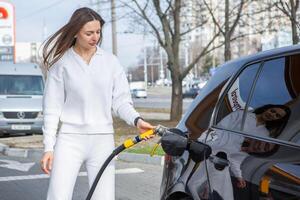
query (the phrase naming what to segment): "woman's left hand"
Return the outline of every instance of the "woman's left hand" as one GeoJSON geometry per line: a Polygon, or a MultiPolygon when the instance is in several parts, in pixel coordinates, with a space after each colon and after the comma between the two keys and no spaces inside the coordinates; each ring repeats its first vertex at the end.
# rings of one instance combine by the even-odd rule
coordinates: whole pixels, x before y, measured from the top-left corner
{"type": "MultiPolygon", "coordinates": [[[[139,119],[137,122],[137,128],[138,128],[140,133],[143,133],[151,129],[155,129],[155,126],[154,126],[147,122],[142,119],[139,119]]],[[[154,135],[152,135],[150,136],[145,138],[148,139],[154,137],[154,135]]]]}

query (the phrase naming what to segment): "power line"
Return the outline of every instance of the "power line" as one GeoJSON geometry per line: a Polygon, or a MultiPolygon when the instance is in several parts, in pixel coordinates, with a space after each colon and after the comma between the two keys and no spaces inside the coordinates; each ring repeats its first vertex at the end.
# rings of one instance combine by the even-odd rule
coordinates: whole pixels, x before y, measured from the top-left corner
{"type": "MultiPolygon", "coordinates": [[[[24,16],[25,17],[22,17],[16,21],[21,21],[32,16],[37,14],[43,11],[51,8],[66,2],[67,1],[63,1],[59,0],[49,5],[36,10],[36,11],[33,12],[29,14],[24,16]]],[[[98,11],[105,11],[110,10],[110,6],[109,8],[103,8],[98,11]]],[[[88,4],[87,2],[87,6],[88,5],[94,6],[92,4],[88,4]]]]}
{"type": "Polygon", "coordinates": [[[34,15],[50,8],[58,5],[65,2],[66,1],[63,1],[59,0],[47,6],[41,8],[23,17],[22,17],[18,20],[16,21],[21,21],[34,15]]]}

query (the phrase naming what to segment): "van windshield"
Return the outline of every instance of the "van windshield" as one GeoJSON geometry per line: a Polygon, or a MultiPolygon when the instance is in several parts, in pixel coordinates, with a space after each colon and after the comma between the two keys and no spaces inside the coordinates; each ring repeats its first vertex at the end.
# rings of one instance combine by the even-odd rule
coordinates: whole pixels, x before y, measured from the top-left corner
{"type": "Polygon", "coordinates": [[[26,75],[0,75],[0,95],[43,95],[43,81],[42,76],[26,75]]]}

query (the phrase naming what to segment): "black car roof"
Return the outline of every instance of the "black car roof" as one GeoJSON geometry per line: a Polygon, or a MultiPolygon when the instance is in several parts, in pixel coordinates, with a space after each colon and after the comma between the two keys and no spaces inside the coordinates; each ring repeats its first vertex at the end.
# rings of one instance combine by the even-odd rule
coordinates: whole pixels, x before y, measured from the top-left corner
{"type": "Polygon", "coordinates": [[[293,46],[288,46],[274,49],[263,51],[251,55],[240,57],[240,58],[229,61],[219,66],[219,68],[233,67],[237,67],[238,69],[248,63],[254,62],[260,60],[266,59],[267,58],[276,56],[290,53],[300,51],[300,45],[291,45],[293,46]]]}
{"type": "Polygon", "coordinates": [[[216,87],[222,82],[230,77],[234,74],[242,67],[248,63],[255,62],[266,59],[272,57],[280,55],[288,54],[294,52],[299,52],[300,50],[300,45],[293,45],[291,46],[290,46],[264,51],[254,54],[246,56],[244,56],[240,58],[229,61],[217,67],[216,73],[214,75],[208,83],[207,86],[208,90],[210,88],[212,89],[216,87]]]}

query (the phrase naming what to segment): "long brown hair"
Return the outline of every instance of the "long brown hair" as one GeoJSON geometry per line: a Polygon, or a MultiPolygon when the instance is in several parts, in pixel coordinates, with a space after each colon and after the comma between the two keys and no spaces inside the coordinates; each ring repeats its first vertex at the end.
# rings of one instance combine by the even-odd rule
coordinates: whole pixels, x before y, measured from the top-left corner
{"type": "Polygon", "coordinates": [[[76,40],[75,36],[86,23],[97,19],[100,23],[101,28],[100,31],[100,38],[97,44],[100,44],[102,40],[102,28],[105,22],[99,14],[93,10],[87,7],[83,7],[76,10],[72,15],[68,23],[61,28],[48,39],[45,44],[43,48],[43,63],[47,70],[48,69],[63,56],[66,51],[75,44],[76,40]]]}
{"type": "Polygon", "coordinates": [[[266,121],[265,123],[265,127],[269,130],[270,134],[270,136],[276,138],[282,132],[286,125],[291,114],[291,111],[289,107],[285,105],[279,105],[281,104],[276,105],[272,104],[266,104],[266,105],[259,107],[254,110],[254,112],[256,115],[261,114],[267,110],[271,108],[279,108],[285,111],[286,114],[282,118],[270,121],[266,121]]]}

